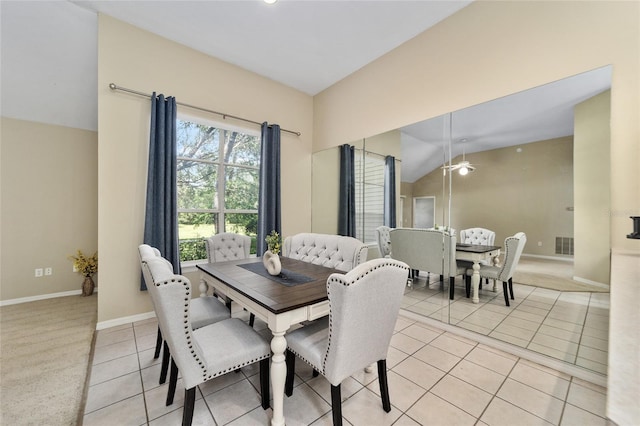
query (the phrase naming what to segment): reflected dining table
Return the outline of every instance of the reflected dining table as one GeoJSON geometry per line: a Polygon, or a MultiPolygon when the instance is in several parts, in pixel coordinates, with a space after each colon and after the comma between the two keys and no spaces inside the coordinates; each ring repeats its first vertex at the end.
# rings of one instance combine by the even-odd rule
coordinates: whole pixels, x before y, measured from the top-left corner
{"type": "MultiPolygon", "coordinates": [[[[494,266],[499,266],[500,246],[477,245],[458,243],[456,245],[456,260],[461,260],[473,262],[473,273],[471,278],[471,282],[473,290],[472,295],[472,302],[477,304],[479,301],[479,289],[480,277],[479,273],[481,261],[491,261],[494,266]]],[[[493,291],[497,291],[495,280],[493,286],[493,291]]]]}
{"type": "Polygon", "coordinates": [[[206,296],[209,288],[223,294],[260,319],[266,322],[272,333],[271,347],[272,353],[270,376],[273,394],[273,413],[270,425],[281,426],[285,424],[283,409],[286,371],[285,352],[287,345],[285,333],[292,325],[329,315],[329,304],[326,285],[328,277],[333,273],[345,273],[341,271],[281,256],[282,271],[279,276],[270,276],[262,263],[262,257],[196,265],[201,272],[200,297],[206,296]]]}

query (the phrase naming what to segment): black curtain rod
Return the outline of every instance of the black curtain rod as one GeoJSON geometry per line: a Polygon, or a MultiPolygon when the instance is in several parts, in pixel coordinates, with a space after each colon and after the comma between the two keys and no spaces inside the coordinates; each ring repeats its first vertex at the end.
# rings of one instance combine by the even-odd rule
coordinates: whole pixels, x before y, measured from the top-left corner
{"type": "MultiPolygon", "coordinates": [[[[192,105],[179,102],[175,102],[179,105],[190,108],[222,116],[223,119],[230,118],[254,124],[260,126],[262,125],[262,123],[240,117],[207,109],[200,107],[192,105]]],[[[119,86],[111,82],[108,87],[112,90],[117,90],[130,93],[141,96],[151,98],[152,95],[119,86]]],[[[300,132],[288,130],[281,127],[281,131],[293,134],[300,137],[301,133],[300,132]]]]}

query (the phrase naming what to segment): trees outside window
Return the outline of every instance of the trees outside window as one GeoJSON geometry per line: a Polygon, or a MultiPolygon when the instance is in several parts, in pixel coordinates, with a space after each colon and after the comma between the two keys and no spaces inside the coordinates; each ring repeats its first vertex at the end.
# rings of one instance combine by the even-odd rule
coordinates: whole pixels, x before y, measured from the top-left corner
{"type": "Polygon", "coordinates": [[[251,253],[256,253],[255,242],[257,233],[260,150],[260,136],[255,133],[179,119],[177,123],[177,182],[180,258],[182,262],[207,259],[204,239],[221,232],[234,232],[252,237],[251,253]]]}

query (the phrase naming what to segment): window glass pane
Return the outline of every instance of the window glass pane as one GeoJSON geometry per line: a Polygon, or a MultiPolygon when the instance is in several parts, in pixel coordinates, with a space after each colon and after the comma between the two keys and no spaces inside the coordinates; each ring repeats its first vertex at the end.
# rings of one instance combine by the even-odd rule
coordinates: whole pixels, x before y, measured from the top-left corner
{"type": "Polygon", "coordinates": [[[252,239],[250,254],[256,254],[256,245],[257,227],[258,217],[257,213],[225,213],[225,231],[251,236],[252,239]]]}
{"type": "Polygon", "coordinates": [[[225,187],[225,210],[257,210],[258,205],[259,179],[258,175],[259,173],[258,169],[251,169],[240,167],[227,166],[225,169],[226,178],[225,187]]]}
{"type": "Polygon", "coordinates": [[[229,163],[253,166],[259,166],[260,152],[260,137],[249,135],[233,131],[227,131],[228,136],[225,148],[225,157],[224,162],[229,163]]]}
{"type": "Polygon", "coordinates": [[[180,261],[207,259],[204,239],[216,234],[217,213],[178,213],[178,224],[180,261]]]}
{"type": "Polygon", "coordinates": [[[200,163],[188,160],[177,160],[177,181],[178,209],[218,209],[216,194],[217,176],[217,165],[206,163],[200,163]]]}
{"type": "Polygon", "coordinates": [[[177,120],[177,156],[210,161],[219,161],[219,145],[220,133],[219,129],[195,123],[177,120]]]}

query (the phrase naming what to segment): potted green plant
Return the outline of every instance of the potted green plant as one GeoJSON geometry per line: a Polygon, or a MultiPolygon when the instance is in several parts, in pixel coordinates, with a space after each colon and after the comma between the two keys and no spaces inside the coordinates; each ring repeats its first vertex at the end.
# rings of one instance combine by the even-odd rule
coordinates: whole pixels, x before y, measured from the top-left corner
{"type": "Polygon", "coordinates": [[[265,267],[270,275],[279,275],[281,271],[281,264],[279,256],[281,245],[281,238],[279,234],[273,229],[270,234],[266,236],[265,241],[267,244],[267,250],[263,256],[263,263],[265,267]]]}
{"type": "Polygon", "coordinates": [[[90,258],[84,255],[81,250],[77,250],[76,256],[69,256],[68,258],[73,261],[74,272],[75,271],[82,274],[85,278],[82,285],[82,296],[89,296],[93,294],[95,286],[92,276],[98,271],[98,256],[96,251],[90,258]]]}

